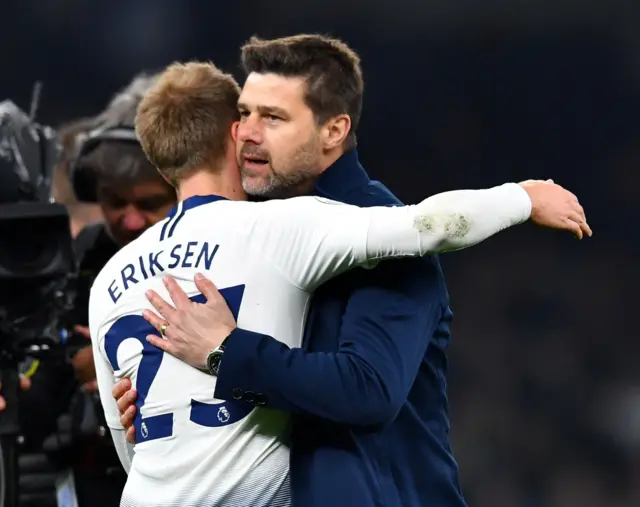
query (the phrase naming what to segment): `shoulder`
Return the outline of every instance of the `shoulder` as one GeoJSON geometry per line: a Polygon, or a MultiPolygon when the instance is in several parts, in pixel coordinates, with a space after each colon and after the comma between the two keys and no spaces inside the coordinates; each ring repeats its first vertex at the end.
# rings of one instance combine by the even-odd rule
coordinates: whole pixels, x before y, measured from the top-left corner
{"type": "Polygon", "coordinates": [[[105,225],[101,222],[97,222],[86,226],[80,231],[74,240],[74,244],[77,255],[82,256],[87,251],[91,249],[97,243],[101,236],[105,234],[105,225]]]}
{"type": "MultiPolygon", "coordinates": [[[[111,257],[98,273],[90,288],[88,306],[88,317],[90,329],[93,337],[100,336],[100,330],[105,322],[112,313],[117,305],[113,298],[115,292],[122,279],[124,270],[137,264],[138,260],[138,254],[142,237],[140,237],[119,250],[111,257]]],[[[99,340],[101,343],[102,337],[99,340]]]]}
{"type": "Polygon", "coordinates": [[[113,254],[99,271],[91,287],[91,297],[96,293],[104,295],[112,281],[117,277],[125,266],[137,262],[139,253],[144,247],[144,245],[149,243],[149,232],[158,226],[156,225],[146,231],[138,238],[118,250],[113,254]]]}
{"type": "Polygon", "coordinates": [[[347,209],[355,209],[360,208],[345,202],[326,197],[311,195],[309,196],[301,196],[284,199],[277,199],[261,202],[245,203],[247,212],[243,214],[245,218],[258,222],[264,222],[278,228],[293,226],[297,227],[302,223],[312,222],[318,218],[328,216],[323,212],[333,212],[334,215],[342,213],[347,209]]]}
{"type": "Polygon", "coordinates": [[[97,238],[100,234],[104,232],[105,226],[104,222],[96,222],[91,224],[86,225],[78,234],[75,239],[76,243],[83,243],[91,240],[92,239],[97,238]]]}
{"type": "Polygon", "coordinates": [[[344,204],[344,203],[331,198],[312,195],[307,195],[303,196],[299,196],[282,199],[276,199],[260,202],[246,202],[247,206],[256,210],[261,210],[279,208],[286,208],[314,206],[320,203],[329,204],[344,204]]]}
{"type": "Polygon", "coordinates": [[[194,231],[199,230],[203,232],[210,231],[212,227],[223,229],[227,227],[234,228],[241,224],[248,222],[263,220],[272,214],[285,209],[289,210],[297,205],[294,201],[301,198],[277,199],[265,201],[249,201],[223,200],[210,203],[191,209],[186,215],[189,220],[187,227],[194,231]]]}

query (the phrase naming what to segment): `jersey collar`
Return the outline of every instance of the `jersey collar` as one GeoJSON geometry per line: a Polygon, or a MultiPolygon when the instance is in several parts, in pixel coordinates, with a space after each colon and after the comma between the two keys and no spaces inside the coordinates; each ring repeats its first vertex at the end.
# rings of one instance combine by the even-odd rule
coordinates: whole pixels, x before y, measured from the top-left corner
{"type": "Polygon", "coordinates": [[[335,162],[324,171],[315,183],[315,194],[332,198],[338,200],[342,200],[353,188],[367,185],[370,179],[359,161],[358,153],[355,148],[346,152],[335,162]]]}
{"type": "Polygon", "coordinates": [[[213,195],[197,195],[189,198],[179,203],[175,206],[169,211],[168,218],[174,217],[180,208],[180,213],[196,207],[206,204],[221,200],[228,200],[227,198],[220,196],[211,194],[213,195]]]}

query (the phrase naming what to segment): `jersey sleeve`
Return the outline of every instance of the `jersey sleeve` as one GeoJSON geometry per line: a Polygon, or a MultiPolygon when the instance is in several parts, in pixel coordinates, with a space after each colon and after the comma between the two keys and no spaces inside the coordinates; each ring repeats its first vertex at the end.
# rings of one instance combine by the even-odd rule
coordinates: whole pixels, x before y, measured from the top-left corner
{"type": "Polygon", "coordinates": [[[421,256],[466,248],[482,241],[506,228],[527,221],[531,212],[531,201],[526,191],[514,182],[489,189],[452,191],[435,195],[416,205],[406,206],[361,208],[315,197],[304,197],[266,203],[260,210],[260,217],[249,233],[259,238],[261,252],[266,254],[294,284],[303,289],[312,290],[329,279],[356,266],[370,266],[384,259],[421,256]]]}
{"type": "Polygon", "coordinates": [[[124,429],[118,429],[110,428],[110,430],[115,449],[122,465],[126,473],[129,474],[134,456],[134,447],[126,441],[126,433],[124,429]]]}
{"type": "Polygon", "coordinates": [[[370,214],[361,208],[318,197],[299,197],[290,199],[261,203],[255,227],[251,231],[253,242],[257,241],[262,254],[267,255],[275,266],[298,287],[310,291],[330,278],[358,265],[366,265],[367,257],[367,235],[369,230],[370,214]]]}
{"type": "Polygon", "coordinates": [[[115,384],[114,372],[106,357],[104,350],[104,339],[100,312],[96,311],[100,306],[99,297],[93,290],[90,295],[89,306],[89,323],[93,354],[96,372],[99,394],[104,411],[107,424],[111,429],[123,430],[123,428],[120,422],[120,416],[116,401],[112,395],[112,389],[115,384]]]}
{"type": "Polygon", "coordinates": [[[532,204],[528,194],[524,188],[513,182],[492,188],[480,190],[458,190],[441,193],[430,197],[415,205],[390,208],[375,207],[365,209],[371,214],[367,242],[367,262],[394,258],[421,256],[458,250],[474,246],[506,228],[525,222],[530,217],[532,204]]]}

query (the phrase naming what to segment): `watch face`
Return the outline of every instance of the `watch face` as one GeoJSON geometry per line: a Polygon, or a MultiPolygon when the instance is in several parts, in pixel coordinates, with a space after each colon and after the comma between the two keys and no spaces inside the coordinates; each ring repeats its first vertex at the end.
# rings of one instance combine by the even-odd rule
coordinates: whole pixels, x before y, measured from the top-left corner
{"type": "Polygon", "coordinates": [[[208,361],[208,365],[210,372],[217,375],[222,358],[223,354],[221,351],[215,351],[210,354],[208,361]]]}

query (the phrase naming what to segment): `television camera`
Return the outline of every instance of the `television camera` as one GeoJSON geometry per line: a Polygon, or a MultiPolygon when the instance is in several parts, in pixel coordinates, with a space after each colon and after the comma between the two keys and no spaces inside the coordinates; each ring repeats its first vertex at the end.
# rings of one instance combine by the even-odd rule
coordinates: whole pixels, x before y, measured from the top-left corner
{"type": "Polygon", "coordinates": [[[55,131],[34,121],[35,99],[32,105],[31,114],[27,114],[8,99],[0,103],[0,370],[3,396],[6,400],[6,409],[0,413],[0,451],[2,455],[0,475],[0,505],[17,505],[17,439],[19,434],[18,405],[19,363],[28,356],[41,357],[61,345],[61,318],[71,309],[72,293],[69,289],[76,270],[67,210],[63,205],[53,202],[50,196],[53,172],[61,150],[55,131]]]}

